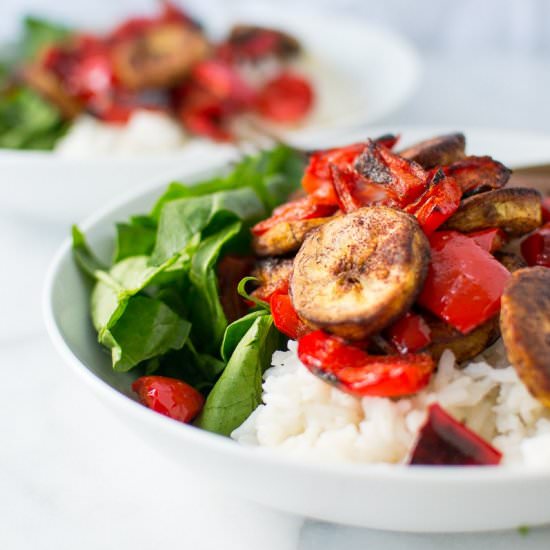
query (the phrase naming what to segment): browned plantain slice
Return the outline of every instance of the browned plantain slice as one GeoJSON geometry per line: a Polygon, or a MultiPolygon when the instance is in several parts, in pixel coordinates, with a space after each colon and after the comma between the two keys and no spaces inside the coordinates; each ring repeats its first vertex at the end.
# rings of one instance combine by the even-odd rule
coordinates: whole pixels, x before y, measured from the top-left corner
{"type": "Polygon", "coordinates": [[[495,258],[511,272],[514,272],[520,269],[527,267],[526,263],[518,253],[511,252],[498,251],[494,253],[495,258]]]}
{"type": "Polygon", "coordinates": [[[276,290],[288,285],[293,266],[293,258],[268,258],[257,262],[253,271],[252,275],[257,278],[260,285],[252,294],[262,299],[267,296],[269,296],[276,290]]]}
{"type": "Polygon", "coordinates": [[[308,235],[295,258],[290,287],[291,297],[297,313],[310,325],[352,340],[361,339],[384,328],[408,309],[422,287],[430,258],[429,244],[416,219],[401,211],[382,206],[375,206],[360,209],[344,216],[338,217],[308,235]]]}
{"type": "Polygon", "coordinates": [[[502,188],[510,180],[511,171],[501,163],[488,156],[479,157],[473,156],[469,156],[459,160],[444,168],[445,174],[453,177],[462,189],[464,198],[482,192],[502,188]]]}
{"type": "Polygon", "coordinates": [[[438,166],[450,164],[465,157],[465,136],[461,133],[453,133],[440,136],[420,142],[398,153],[402,157],[416,162],[426,169],[430,169],[438,166]]]}
{"type": "Polygon", "coordinates": [[[524,188],[504,188],[474,195],[462,201],[459,208],[446,222],[442,228],[451,229],[463,232],[470,232],[490,228],[498,227],[513,236],[519,236],[531,232],[542,224],[541,211],[541,194],[536,190],[524,188]]]}
{"type": "Polygon", "coordinates": [[[445,349],[450,349],[453,353],[458,363],[466,361],[475,357],[497,340],[499,335],[499,321],[498,315],[484,323],[466,335],[463,334],[447,323],[434,317],[425,317],[431,332],[432,343],[428,346],[427,351],[431,353],[435,360],[439,359],[445,349]]]}
{"type": "Polygon", "coordinates": [[[254,236],[252,244],[255,253],[260,257],[284,255],[296,251],[300,246],[309,232],[332,219],[328,217],[326,218],[315,218],[298,221],[280,222],[259,236],[254,236]]]}
{"type": "Polygon", "coordinates": [[[511,277],[503,294],[500,321],[502,334],[508,357],[518,374],[533,396],[546,406],[550,407],[550,269],[542,267],[534,267],[517,270],[511,277]]]}
{"type": "Polygon", "coordinates": [[[238,56],[241,49],[248,50],[247,45],[255,41],[267,36],[267,38],[273,41],[273,54],[283,59],[297,55],[301,49],[300,43],[292,36],[286,33],[277,30],[254,25],[244,24],[239,24],[232,28],[228,38],[227,42],[232,45],[238,56]]]}
{"type": "Polygon", "coordinates": [[[123,41],[113,47],[112,56],[115,74],[122,84],[130,89],[159,88],[174,85],[180,81],[195,63],[205,58],[209,51],[209,44],[200,30],[192,26],[187,26],[177,23],[167,23],[154,27],[135,38],[123,41]]]}

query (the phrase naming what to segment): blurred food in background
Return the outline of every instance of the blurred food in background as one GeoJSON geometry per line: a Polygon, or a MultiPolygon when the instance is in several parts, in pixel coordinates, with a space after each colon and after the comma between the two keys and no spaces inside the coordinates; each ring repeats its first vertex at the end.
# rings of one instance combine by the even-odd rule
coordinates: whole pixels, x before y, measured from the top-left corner
{"type": "Polygon", "coordinates": [[[275,29],[243,24],[234,26],[221,41],[212,41],[198,22],[169,2],[164,2],[158,14],[151,17],[132,17],[105,34],[87,32],[32,17],[25,18],[23,33],[14,54],[0,64],[0,148],[50,150],[93,145],[91,139],[110,143],[114,138],[143,141],[147,149],[168,150],[182,143],[188,134],[218,141],[234,141],[255,133],[265,132],[268,124],[295,126],[303,123],[314,106],[315,92],[309,79],[298,71],[292,62],[302,55],[302,46],[295,37],[275,29]]]}

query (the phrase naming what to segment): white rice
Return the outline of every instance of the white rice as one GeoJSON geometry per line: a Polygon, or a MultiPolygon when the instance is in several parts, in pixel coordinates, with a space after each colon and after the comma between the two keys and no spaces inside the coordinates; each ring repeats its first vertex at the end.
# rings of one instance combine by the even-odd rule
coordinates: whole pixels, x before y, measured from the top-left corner
{"type": "Polygon", "coordinates": [[[445,351],[429,387],[413,397],[396,400],[373,397],[356,398],[330,386],[309,372],[300,362],[296,353],[296,342],[290,341],[287,350],[274,352],[272,366],[264,375],[263,402],[231,436],[240,443],[272,448],[282,452],[320,461],[339,461],[369,463],[406,463],[419,431],[426,418],[428,404],[437,403],[504,453],[503,464],[523,464],[535,467],[550,467],[550,411],[531,396],[508,361],[501,340],[463,369],[457,369],[452,351],[445,351]]]}
{"type": "Polygon", "coordinates": [[[186,144],[186,135],[182,127],[168,115],[158,112],[139,110],[132,115],[127,124],[123,125],[108,124],[90,116],[81,116],[74,122],[68,132],[56,145],[55,152],[63,157],[78,158],[94,157],[98,155],[119,156],[138,154],[158,154],[176,151],[186,144]]]}

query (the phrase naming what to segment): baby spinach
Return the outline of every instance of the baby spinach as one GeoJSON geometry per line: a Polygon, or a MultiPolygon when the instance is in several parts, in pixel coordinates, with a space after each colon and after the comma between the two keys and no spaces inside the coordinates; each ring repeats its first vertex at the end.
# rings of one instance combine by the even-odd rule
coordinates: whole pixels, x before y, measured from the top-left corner
{"type": "Polygon", "coordinates": [[[238,344],[254,322],[259,317],[266,314],[265,310],[256,310],[235,321],[228,326],[225,331],[221,346],[221,356],[223,360],[227,362],[230,358],[238,344]]]}
{"type": "Polygon", "coordinates": [[[114,262],[133,256],[142,255],[150,255],[155,245],[157,225],[154,220],[147,216],[135,216],[130,219],[129,223],[117,223],[116,228],[117,232],[115,246],[114,262]]]}
{"type": "Polygon", "coordinates": [[[204,408],[197,422],[198,426],[209,431],[224,435],[228,435],[243,422],[261,402],[261,393],[262,375],[268,366],[272,355],[279,345],[279,334],[274,326],[271,315],[264,313],[255,319],[234,350],[224,371],[207,398],[204,408]]]}
{"type": "Polygon", "coordinates": [[[23,22],[23,32],[20,43],[20,50],[23,58],[28,59],[34,58],[42,50],[47,47],[60,42],[69,37],[72,31],[63,25],[55,22],[33,16],[26,16],[23,22]]]}

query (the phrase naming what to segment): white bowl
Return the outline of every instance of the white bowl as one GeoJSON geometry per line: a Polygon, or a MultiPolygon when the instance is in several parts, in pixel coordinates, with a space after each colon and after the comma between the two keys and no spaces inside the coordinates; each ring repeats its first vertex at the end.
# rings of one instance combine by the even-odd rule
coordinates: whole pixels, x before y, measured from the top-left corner
{"type": "MultiPolygon", "coordinates": [[[[182,467],[214,480],[237,494],[282,510],[324,520],[381,529],[426,532],[489,530],[550,523],[550,472],[511,467],[410,467],[385,465],[315,464],[287,458],[268,450],[243,447],[231,440],[177,422],[151,411],[135,402],[129,390],[132,374],[114,373],[110,367],[109,357],[98,345],[88,315],[89,285],[73,263],[70,242],[66,241],[58,252],[48,273],[44,296],[44,310],[47,329],[56,348],[65,360],[114,413],[125,420],[162,452],[180,463],[182,467]]],[[[111,205],[81,224],[93,247],[106,257],[110,250],[114,222],[148,210],[164,186],[157,182],[111,205]]],[[[550,158],[550,139],[502,133],[470,132],[471,153],[491,153],[503,161],[517,165],[524,163],[518,152],[526,151],[525,163],[545,160],[539,153],[546,149],[546,160],[550,158]]],[[[434,128],[425,131],[405,132],[406,141],[435,134],[434,128]]],[[[187,181],[199,180],[204,174],[188,174],[187,181]]]]}

